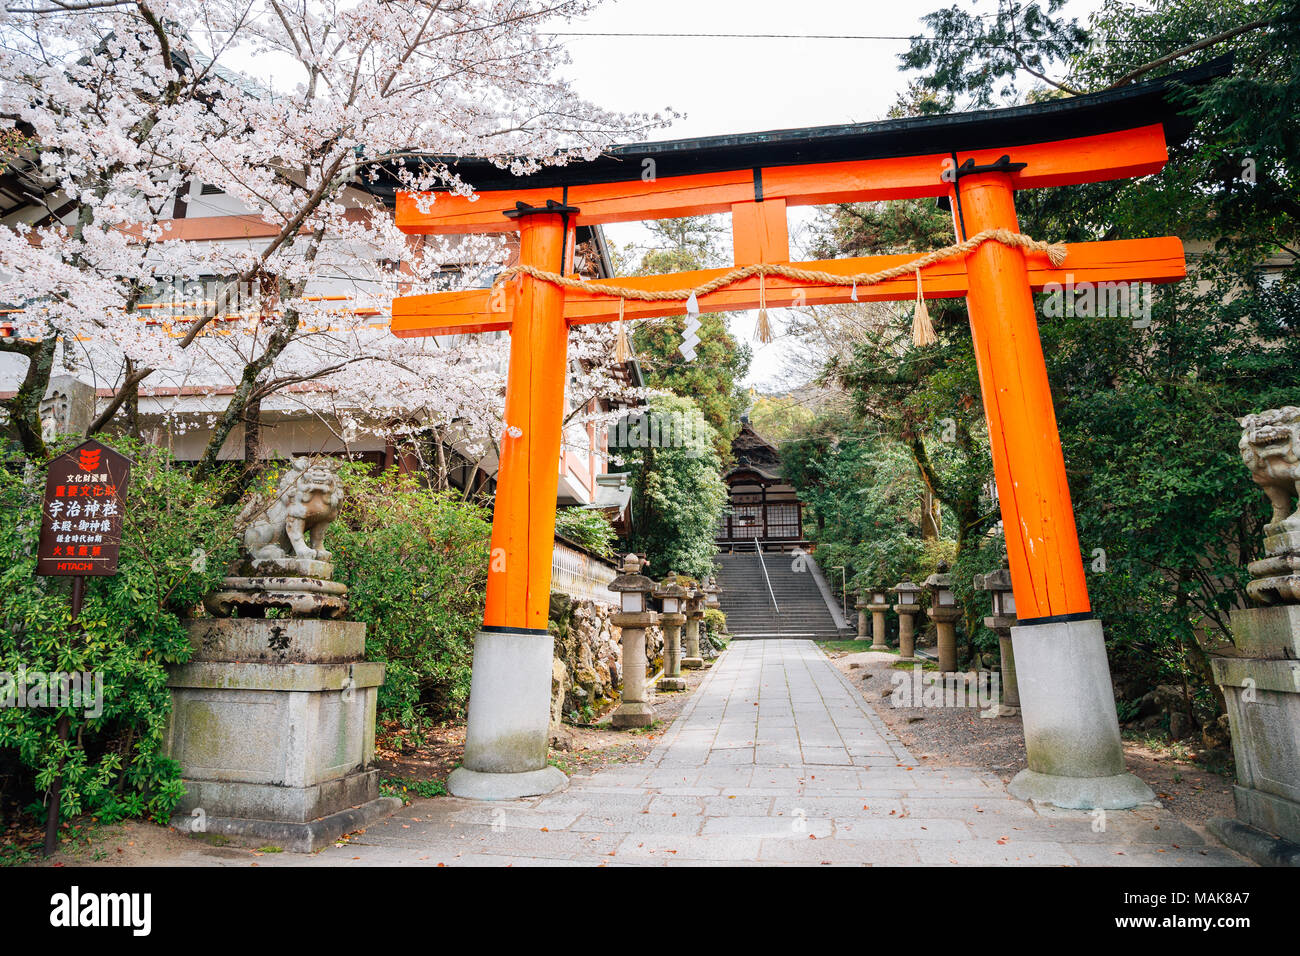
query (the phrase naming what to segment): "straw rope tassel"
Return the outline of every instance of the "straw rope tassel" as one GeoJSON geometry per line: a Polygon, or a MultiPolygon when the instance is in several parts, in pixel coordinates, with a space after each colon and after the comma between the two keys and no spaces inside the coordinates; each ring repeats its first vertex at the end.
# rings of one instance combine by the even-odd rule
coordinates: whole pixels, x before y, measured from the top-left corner
{"type": "Polygon", "coordinates": [[[765,273],[760,272],[760,298],[755,337],[761,343],[770,343],[773,338],[770,324],[766,307],[765,286],[765,273]]]}
{"type": "Polygon", "coordinates": [[[619,317],[617,323],[616,336],[614,346],[614,361],[618,364],[626,363],[630,356],[630,351],[627,337],[624,317],[626,300],[620,297],[619,304],[619,317]]]}
{"type": "Polygon", "coordinates": [[[917,296],[914,311],[912,330],[914,345],[919,348],[933,344],[937,339],[933,325],[923,296],[921,272],[918,268],[916,273],[917,283],[917,296]]]}
{"type": "Polygon", "coordinates": [[[694,288],[650,290],[618,285],[605,281],[594,283],[546,271],[532,265],[520,264],[505,269],[498,277],[499,283],[525,275],[561,287],[609,297],[645,302],[685,301],[686,313],[699,315],[698,299],[756,275],[760,277],[760,308],[756,333],[759,341],[770,342],[772,335],[766,312],[765,276],[771,273],[804,285],[852,287],[851,300],[857,301],[857,287],[874,285],[910,274],[916,274],[918,284],[917,305],[914,317],[914,339],[919,346],[936,341],[921,287],[921,270],[935,263],[966,256],[986,242],[993,241],[1008,247],[1045,255],[1053,267],[1060,268],[1069,252],[1064,244],[1046,242],[1003,228],[990,228],[959,243],[931,251],[912,260],[872,273],[847,275],[803,268],[781,263],[759,263],[736,267],[694,288]]]}

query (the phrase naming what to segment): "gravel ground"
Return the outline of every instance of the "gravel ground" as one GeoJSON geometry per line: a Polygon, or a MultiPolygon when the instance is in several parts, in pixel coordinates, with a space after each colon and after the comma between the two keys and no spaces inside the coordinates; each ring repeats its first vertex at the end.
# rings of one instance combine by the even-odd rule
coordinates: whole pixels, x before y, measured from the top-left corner
{"type": "MultiPolygon", "coordinates": [[[[831,652],[835,665],[844,672],[905,746],[930,766],[972,767],[996,773],[1006,782],[1027,765],[1020,717],[981,718],[974,707],[895,707],[889,698],[893,692],[896,656],[873,652],[853,653],[831,652]]],[[[1205,823],[1214,816],[1234,816],[1231,778],[1211,772],[1193,762],[1178,759],[1169,752],[1125,740],[1125,758],[1130,770],[1152,787],[1165,807],[1177,818],[1205,835],[1205,823]]]]}

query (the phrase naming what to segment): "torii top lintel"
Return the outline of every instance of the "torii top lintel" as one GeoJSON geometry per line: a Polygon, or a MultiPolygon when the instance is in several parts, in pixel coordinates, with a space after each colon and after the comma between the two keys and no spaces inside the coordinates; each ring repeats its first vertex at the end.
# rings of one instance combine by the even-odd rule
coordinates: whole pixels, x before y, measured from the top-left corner
{"type": "Polygon", "coordinates": [[[1170,97],[1171,89],[1226,73],[1228,64],[1220,60],[1162,79],[1105,92],[1009,108],[869,123],[616,146],[595,160],[548,168],[520,178],[484,160],[456,160],[449,165],[478,191],[473,198],[440,193],[427,213],[420,213],[415,196],[396,193],[397,224],[406,232],[431,234],[513,232],[519,223],[505,214],[520,202],[536,208],[553,201],[578,208],[569,225],[589,225],[728,212],[738,203],[783,200],[787,206],[948,195],[950,184],[939,175],[945,164],[991,164],[1005,154],[1024,166],[1011,174],[1016,190],[1141,176],[1158,171],[1167,159],[1167,142],[1182,140],[1190,126],[1170,97]]]}

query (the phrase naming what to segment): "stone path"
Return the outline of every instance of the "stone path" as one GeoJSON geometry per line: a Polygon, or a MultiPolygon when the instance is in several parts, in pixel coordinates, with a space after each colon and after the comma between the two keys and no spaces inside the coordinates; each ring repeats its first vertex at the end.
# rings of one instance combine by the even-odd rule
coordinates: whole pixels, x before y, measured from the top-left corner
{"type": "Polygon", "coordinates": [[[1103,831],[1089,812],[1033,808],[1008,796],[999,777],[970,769],[921,767],[813,642],[796,640],[736,641],[712,669],[682,713],[644,762],[574,778],[564,793],[498,805],[443,798],[419,801],[349,841],[312,857],[265,856],[260,864],[389,865],[635,865],[772,864],[1242,865],[1242,860],[1157,808],[1106,812],[1103,831]]]}

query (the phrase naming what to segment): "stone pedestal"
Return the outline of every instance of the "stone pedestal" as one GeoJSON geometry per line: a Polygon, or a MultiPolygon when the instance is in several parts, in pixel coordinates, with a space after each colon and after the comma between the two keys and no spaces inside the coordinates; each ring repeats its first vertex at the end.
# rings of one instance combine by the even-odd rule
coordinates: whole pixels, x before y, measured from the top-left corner
{"type": "Polygon", "coordinates": [[[1013,643],[1008,629],[1005,633],[999,632],[999,643],[1001,668],[1000,673],[1002,694],[998,712],[998,716],[1014,716],[1021,713],[1019,690],[1014,653],[1013,643]]]}
{"type": "Polygon", "coordinates": [[[1154,800],[1154,794],[1142,781],[1126,771],[1101,623],[1093,618],[1012,627],[1011,634],[1018,669],[1024,731],[1029,767],[1014,777],[1008,790],[1019,799],[1042,802],[1070,809],[1125,809],[1154,800]]]}
{"type": "Polygon", "coordinates": [[[872,631],[873,639],[869,650],[876,651],[889,651],[886,635],[886,618],[887,604],[871,604],[871,609],[873,621],[872,631]]]}
{"type": "Polygon", "coordinates": [[[1219,658],[1212,661],[1213,673],[1226,698],[1238,779],[1234,792],[1237,820],[1217,818],[1209,826],[1225,843],[1262,864],[1300,866],[1300,603],[1232,611],[1231,620],[1234,642],[1242,658],[1219,658]]]}
{"type": "Polygon", "coordinates": [[[854,605],[858,612],[857,621],[857,629],[856,640],[865,640],[868,636],[868,611],[869,605],[865,600],[863,595],[859,594],[854,605]]]}
{"type": "Polygon", "coordinates": [[[957,668],[955,625],[962,613],[960,608],[931,607],[930,617],[935,621],[937,634],[938,670],[943,673],[955,672],[957,668]]]}
{"type": "Polygon", "coordinates": [[[74,374],[50,375],[45,396],[39,404],[39,416],[42,426],[42,432],[47,442],[62,434],[84,434],[95,418],[96,404],[96,391],[94,386],[78,379],[74,374]]]}
{"type": "Polygon", "coordinates": [[[664,631],[664,664],[663,673],[656,686],[658,691],[681,691],[686,689],[686,682],[681,673],[681,640],[682,627],[687,621],[687,616],[680,613],[660,613],[659,619],[664,631]]]}
{"type": "Polygon", "coordinates": [[[697,611],[687,611],[684,635],[684,655],[681,662],[682,669],[700,669],[705,665],[700,650],[700,628],[704,613],[702,609],[697,611]]]}
{"type": "Polygon", "coordinates": [[[645,640],[645,630],[658,622],[658,615],[651,610],[636,613],[620,612],[611,615],[611,622],[621,628],[622,664],[623,678],[622,701],[611,716],[612,725],[619,729],[647,727],[654,721],[653,707],[647,702],[647,686],[645,640]]]}
{"type": "Polygon", "coordinates": [[[378,773],[373,767],[376,693],[384,678],[384,665],[364,662],[365,624],[329,620],[239,618],[197,621],[190,626],[194,652],[189,663],[170,669],[172,711],[165,734],[165,753],[180,763],[186,792],[172,821],[178,829],[231,835],[300,852],[313,852],[399,807],[401,800],[379,797],[378,773]]]}
{"type": "Polygon", "coordinates": [[[915,656],[915,618],[921,609],[920,604],[907,604],[901,603],[894,606],[894,610],[899,616],[899,661],[913,662],[919,660],[915,656]]]}
{"type": "Polygon", "coordinates": [[[996,633],[999,641],[1001,698],[996,711],[986,716],[1015,716],[1021,714],[1019,691],[1015,662],[1013,642],[1011,638],[1011,629],[1016,623],[1016,618],[997,615],[984,618],[984,625],[996,633]]]}

